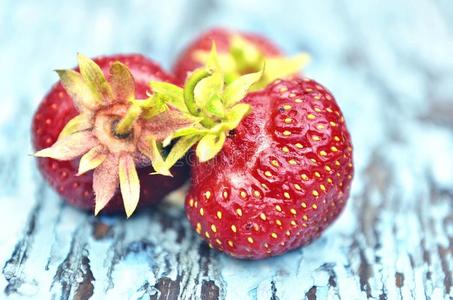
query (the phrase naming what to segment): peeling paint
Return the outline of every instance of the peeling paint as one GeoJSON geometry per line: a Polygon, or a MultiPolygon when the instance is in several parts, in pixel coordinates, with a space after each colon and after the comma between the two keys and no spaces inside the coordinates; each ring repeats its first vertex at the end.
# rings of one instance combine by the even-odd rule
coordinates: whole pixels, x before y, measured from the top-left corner
{"type": "Polygon", "coordinates": [[[284,7],[268,1],[221,0],[212,2],[172,0],[155,5],[145,0],[113,3],[107,8],[101,3],[84,0],[76,2],[0,1],[0,35],[7,28],[7,34],[1,35],[0,50],[2,108],[0,112],[0,207],[3,213],[0,235],[0,298],[23,299],[206,299],[453,299],[453,114],[452,5],[446,1],[326,1],[310,2],[289,0],[284,7]],[[215,23],[238,26],[267,34],[293,53],[302,49],[310,51],[314,58],[305,72],[330,88],[341,106],[353,137],[356,174],[349,203],[340,218],[317,240],[310,245],[281,256],[260,261],[240,261],[212,250],[198,238],[184,217],[181,205],[184,190],[173,193],[165,204],[142,212],[127,221],[118,216],[95,218],[62,204],[60,200],[42,181],[31,157],[29,121],[41,97],[56,78],[49,70],[74,64],[77,50],[90,55],[118,52],[143,52],[168,66],[186,42],[203,28],[215,23]]]}

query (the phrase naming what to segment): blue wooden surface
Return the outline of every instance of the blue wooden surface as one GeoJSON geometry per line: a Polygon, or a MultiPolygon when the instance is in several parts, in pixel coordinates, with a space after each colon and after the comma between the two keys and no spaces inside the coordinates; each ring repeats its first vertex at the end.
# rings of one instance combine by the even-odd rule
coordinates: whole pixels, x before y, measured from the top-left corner
{"type": "Polygon", "coordinates": [[[0,229],[0,298],[11,299],[302,299],[448,299],[452,297],[453,235],[453,4],[450,0],[344,1],[331,0],[313,2],[296,0],[284,1],[188,1],[179,0],[157,1],[138,0],[126,1],[15,1],[2,0],[0,4],[0,207],[2,223],[0,229]],[[91,56],[122,52],[140,52],[160,62],[168,69],[178,53],[191,38],[212,25],[223,25],[262,33],[274,39],[290,54],[303,50],[311,53],[314,59],[305,72],[331,89],[342,108],[352,133],[355,150],[356,175],[349,204],[339,220],[318,240],[309,246],[279,257],[257,262],[237,261],[207,248],[192,231],[184,219],[181,204],[183,191],[175,192],[166,204],[154,211],[146,211],[126,222],[120,218],[97,219],[64,205],[40,178],[30,153],[30,119],[40,100],[57,77],[51,69],[74,66],[76,51],[91,56]]]}

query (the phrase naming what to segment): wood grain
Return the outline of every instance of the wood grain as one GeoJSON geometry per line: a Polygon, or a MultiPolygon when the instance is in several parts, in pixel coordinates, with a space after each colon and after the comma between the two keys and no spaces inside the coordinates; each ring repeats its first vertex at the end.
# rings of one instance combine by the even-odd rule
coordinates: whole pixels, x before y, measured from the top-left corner
{"type": "Polygon", "coordinates": [[[453,59],[453,6],[451,1],[406,0],[388,1],[342,1],[332,0],[313,2],[290,0],[281,5],[276,1],[241,0],[197,1],[172,0],[163,2],[140,0],[122,2],[90,1],[65,2],[24,0],[0,2],[0,86],[2,108],[0,114],[0,208],[3,213],[0,234],[0,299],[315,299],[453,299],[453,59]],[[181,204],[184,194],[183,189],[170,196],[164,204],[139,213],[127,221],[121,216],[96,218],[64,205],[42,180],[36,169],[31,153],[29,128],[32,115],[41,98],[57,77],[50,70],[74,65],[76,51],[90,56],[118,52],[141,52],[154,58],[168,67],[187,41],[203,29],[216,24],[233,26],[263,33],[278,41],[290,54],[306,49],[314,58],[305,72],[330,88],[343,110],[353,137],[356,173],[348,206],[339,219],[313,244],[282,256],[257,262],[239,261],[212,250],[198,238],[185,219],[181,204]]]}

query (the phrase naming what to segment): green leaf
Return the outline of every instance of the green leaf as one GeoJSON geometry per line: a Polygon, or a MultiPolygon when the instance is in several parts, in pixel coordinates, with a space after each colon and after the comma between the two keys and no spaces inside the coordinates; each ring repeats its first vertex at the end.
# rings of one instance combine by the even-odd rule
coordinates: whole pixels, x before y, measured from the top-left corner
{"type": "Polygon", "coordinates": [[[78,60],[80,72],[83,78],[92,89],[101,96],[103,100],[107,100],[109,102],[113,95],[112,90],[110,85],[107,81],[102,70],[94,61],[87,57],[79,53],[78,56],[78,60]]]}
{"type": "Polygon", "coordinates": [[[206,67],[208,70],[215,71],[221,71],[221,67],[219,61],[217,52],[216,45],[214,41],[212,41],[211,48],[211,50],[207,59],[206,63],[206,67]]]}
{"type": "Polygon", "coordinates": [[[186,136],[203,135],[204,135],[211,132],[210,130],[200,126],[201,127],[189,127],[183,128],[176,130],[172,136],[174,138],[182,137],[186,136]]]}
{"type": "Polygon", "coordinates": [[[230,53],[236,62],[238,68],[240,72],[244,71],[249,68],[255,66],[255,67],[260,66],[263,60],[264,56],[262,52],[257,46],[239,35],[235,35],[231,38],[230,47],[230,53]]]}
{"type": "Polygon", "coordinates": [[[188,136],[180,138],[173,146],[170,151],[165,160],[165,163],[167,168],[171,168],[175,163],[185,155],[196,142],[200,140],[201,136],[195,135],[197,136],[188,136]]]}
{"type": "Polygon", "coordinates": [[[154,94],[152,97],[145,100],[133,100],[133,102],[142,108],[142,112],[141,117],[146,120],[148,120],[152,118],[169,110],[168,106],[166,105],[164,99],[159,95],[161,94],[154,94]]]}
{"type": "Polygon", "coordinates": [[[85,81],[80,74],[73,70],[56,70],[60,78],[61,83],[69,95],[73,100],[77,108],[82,112],[88,110],[95,110],[99,108],[102,104],[102,100],[100,96],[95,92],[92,89],[85,81]]]}
{"type": "MultiPolygon", "coordinates": [[[[217,53],[218,64],[220,65],[220,68],[225,75],[228,74],[232,74],[234,73],[238,76],[234,78],[236,78],[240,76],[237,72],[237,68],[236,63],[234,59],[228,52],[217,53]]],[[[193,57],[194,59],[204,65],[206,65],[210,56],[210,51],[199,50],[194,52],[193,57]]],[[[224,81],[228,82],[230,81],[226,80],[224,81]]]]}
{"type": "Polygon", "coordinates": [[[258,90],[265,87],[270,83],[277,79],[282,79],[287,77],[298,73],[310,60],[310,56],[306,53],[302,53],[292,57],[271,57],[266,59],[266,68],[263,75],[261,79],[258,83],[253,86],[253,90],[258,90]]]}
{"type": "Polygon", "coordinates": [[[87,130],[92,128],[93,127],[93,123],[91,114],[83,113],[78,115],[69,121],[68,122],[60,133],[58,139],[61,139],[72,134],[76,132],[87,130]]]}
{"type": "Polygon", "coordinates": [[[155,139],[151,138],[150,138],[148,142],[149,142],[149,157],[151,161],[151,164],[155,171],[151,174],[160,174],[166,176],[172,176],[166,164],[155,139]]]}
{"type": "Polygon", "coordinates": [[[240,77],[241,75],[237,69],[234,69],[234,70],[227,72],[224,73],[224,79],[226,84],[230,84],[232,82],[236,79],[240,77]]]}
{"type": "Polygon", "coordinates": [[[226,117],[226,121],[223,122],[224,127],[228,130],[231,130],[237,127],[242,120],[251,110],[251,106],[248,104],[243,103],[239,103],[233,107],[227,112],[226,117]]]}
{"type": "Polygon", "coordinates": [[[195,101],[198,107],[203,110],[211,99],[216,96],[221,95],[223,89],[224,83],[224,79],[222,73],[218,72],[214,72],[213,74],[203,79],[195,86],[194,93],[195,101]]]}
{"type": "Polygon", "coordinates": [[[113,100],[125,103],[135,98],[135,81],[132,75],[127,66],[119,62],[115,62],[110,66],[110,70],[111,78],[110,76],[111,87],[113,95],[113,100]]]}
{"type": "Polygon", "coordinates": [[[223,118],[225,114],[225,109],[223,103],[221,99],[218,95],[214,95],[208,102],[205,107],[204,110],[208,115],[212,115],[216,117],[223,118]]]}
{"type": "Polygon", "coordinates": [[[170,83],[165,82],[153,81],[149,82],[153,92],[153,93],[158,94],[162,98],[164,102],[174,107],[180,111],[185,112],[189,112],[184,101],[183,89],[182,88],[170,83]]]}
{"type": "Polygon", "coordinates": [[[220,152],[222,148],[225,141],[226,136],[224,132],[220,132],[219,134],[208,134],[201,138],[196,148],[196,154],[200,162],[205,162],[211,159],[220,152]]]}
{"type": "Polygon", "coordinates": [[[139,151],[149,159],[155,171],[153,174],[160,174],[168,176],[172,176],[169,171],[165,166],[164,159],[161,154],[160,147],[154,138],[148,137],[149,138],[140,139],[137,144],[139,151]]]}
{"type": "Polygon", "coordinates": [[[223,95],[223,99],[225,107],[230,107],[235,104],[242,100],[246,95],[253,84],[259,81],[263,73],[263,68],[261,71],[244,75],[235,80],[226,87],[223,95]]]}

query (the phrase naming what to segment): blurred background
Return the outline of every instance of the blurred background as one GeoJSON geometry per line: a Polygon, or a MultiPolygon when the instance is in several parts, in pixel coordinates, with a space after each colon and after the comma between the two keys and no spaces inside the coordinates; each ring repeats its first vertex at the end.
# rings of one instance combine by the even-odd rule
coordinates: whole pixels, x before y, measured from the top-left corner
{"type": "MultiPolygon", "coordinates": [[[[4,213],[0,230],[0,266],[4,266],[0,286],[5,292],[0,297],[47,299],[51,295],[65,299],[77,296],[87,266],[66,264],[78,244],[91,260],[91,292],[76,299],[103,299],[104,295],[135,299],[163,293],[159,281],[163,274],[175,282],[188,279],[169,299],[183,298],[230,299],[246,296],[252,299],[268,299],[273,296],[283,299],[300,299],[302,294],[309,299],[364,299],[368,298],[445,299],[452,297],[453,235],[453,2],[449,0],[344,1],[194,0],[65,1],[1,0],[0,6],[0,210],[4,213]],[[336,97],[352,133],[356,173],[350,203],[341,217],[320,240],[306,248],[278,258],[247,264],[215,253],[196,250],[200,243],[186,223],[179,224],[189,240],[182,243],[174,241],[173,233],[161,240],[157,238],[162,227],[158,218],[142,215],[127,224],[114,219],[98,220],[60,204],[60,200],[42,182],[30,155],[30,122],[34,111],[49,88],[58,79],[53,69],[74,67],[77,51],[89,56],[119,53],[139,52],[153,59],[169,71],[177,55],[191,39],[212,26],[220,26],[263,34],[277,43],[290,55],[306,50],[313,58],[303,72],[328,87],[336,97]],[[91,228],[102,222],[113,232],[111,238],[100,242],[90,236],[91,228]],[[140,247],[131,258],[126,250],[142,240],[164,245],[154,252],[140,247]],[[72,267],[83,277],[57,277],[58,272],[72,267]],[[200,261],[200,267],[191,273],[186,270],[191,261],[200,261]],[[204,281],[213,283],[213,297],[208,298],[204,281]],[[166,257],[166,268],[159,265],[161,257],[166,257]],[[139,230],[144,226],[151,229],[145,232],[139,230]],[[155,271],[161,267],[169,272],[155,271]],[[195,273],[202,274],[192,281],[195,273]]],[[[181,220],[181,209],[171,204],[160,209],[172,220],[181,220]]]]}
{"type": "MultiPolygon", "coordinates": [[[[412,115],[449,123],[451,114],[453,60],[451,56],[453,44],[452,32],[453,8],[450,1],[401,0],[386,4],[376,1],[328,1],[318,2],[291,0],[281,4],[274,1],[186,1],[182,0],[156,1],[135,0],[131,1],[68,1],[5,1],[0,2],[0,40],[1,50],[0,63],[2,70],[0,85],[4,107],[0,112],[0,122],[2,137],[15,126],[18,110],[24,123],[57,77],[53,69],[75,66],[77,51],[89,56],[118,53],[140,52],[157,61],[168,70],[179,53],[192,38],[204,30],[213,26],[222,26],[260,33],[274,40],[290,55],[304,50],[312,54],[312,61],[305,73],[321,82],[333,91],[341,105],[353,131],[367,130],[368,143],[379,143],[376,132],[383,123],[378,121],[391,118],[396,114],[412,115]],[[430,109],[434,111],[436,116],[428,116],[430,109]]],[[[445,157],[452,164],[453,158],[445,157]]],[[[26,130],[21,136],[25,139],[26,130]]]]}

